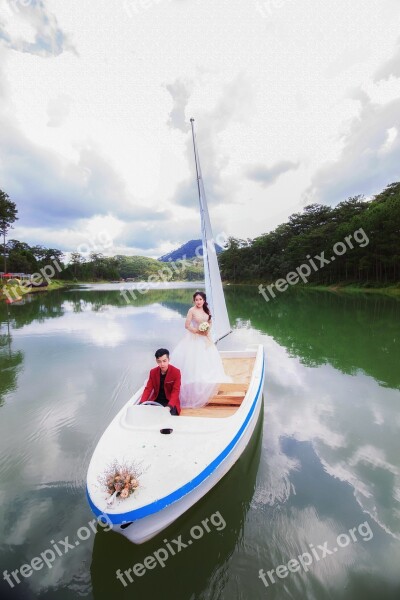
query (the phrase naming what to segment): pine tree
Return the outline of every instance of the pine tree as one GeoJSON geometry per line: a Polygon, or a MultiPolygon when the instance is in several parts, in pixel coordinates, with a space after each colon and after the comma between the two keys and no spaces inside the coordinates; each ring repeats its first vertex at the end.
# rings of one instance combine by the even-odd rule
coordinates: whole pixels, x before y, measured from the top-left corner
{"type": "Polygon", "coordinates": [[[3,237],[3,250],[4,270],[5,274],[7,270],[6,257],[6,236],[8,232],[12,227],[12,224],[18,219],[17,214],[18,211],[14,202],[12,202],[7,194],[0,189],[0,233],[3,237]]]}

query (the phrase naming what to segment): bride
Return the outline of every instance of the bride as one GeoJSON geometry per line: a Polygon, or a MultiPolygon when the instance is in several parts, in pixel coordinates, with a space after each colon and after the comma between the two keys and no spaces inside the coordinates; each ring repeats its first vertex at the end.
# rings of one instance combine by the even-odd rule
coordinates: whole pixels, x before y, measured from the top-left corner
{"type": "Polygon", "coordinates": [[[216,393],[219,383],[232,381],[225,373],[220,355],[210,335],[212,323],[210,310],[208,306],[205,292],[196,291],[193,296],[194,306],[188,311],[185,323],[186,333],[171,354],[171,363],[181,370],[182,381],[180,395],[180,403],[182,408],[198,408],[206,404],[210,397],[216,393]]]}

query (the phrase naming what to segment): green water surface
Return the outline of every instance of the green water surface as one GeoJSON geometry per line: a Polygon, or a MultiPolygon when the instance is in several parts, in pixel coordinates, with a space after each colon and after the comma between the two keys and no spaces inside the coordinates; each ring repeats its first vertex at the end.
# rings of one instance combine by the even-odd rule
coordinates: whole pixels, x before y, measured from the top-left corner
{"type": "Polygon", "coordinates": [[[392,600],[400,598],[400,301],[382,296],[340,296],[328,292],[294,291],[266,303],[255,287],[227,286],[226,297],[233,333],[220,342],[221,349],[244,349],[263,343],[267,360],[263,410],[251,443],[234,468],[205,498],[154,539],[138,547],[100,525],[96,533],[87,526],[93,518],[85,497],[86,472],[92,452],[106,426],[144,380],[154,363],[153,350],[161,346],[172,349],[184,333],[184,320],[194,289],[179,287],[147,291],[127,305],[115,285],[32,295],[18,304],[0,306],[0,598],[73,600],[80,598],[108,599],[243,600],[273,599],[340,600],[392,600]],[[217,513],[219,525],[157,565],[124,586],[116,577],[116,570],[126,571],[178,538],[188,541],[191,529],[217,513]],[[50,564],[32,572],[11,587],[3,577],[5,569],[10,573],[57,546],[60,552],[50,564]],[[71,545],[63,551],[65,539],[71,545]]]}

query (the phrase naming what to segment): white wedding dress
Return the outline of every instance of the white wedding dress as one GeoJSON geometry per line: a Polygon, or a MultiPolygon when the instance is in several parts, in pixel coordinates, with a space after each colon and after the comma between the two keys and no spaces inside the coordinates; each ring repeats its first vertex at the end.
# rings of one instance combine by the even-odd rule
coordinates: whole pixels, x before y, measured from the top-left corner
{"type": "MultiPolygon", "coordinates": [[[[180,403],[182,408],[198,408],[205,405],[209,399],[216,393],[219,383],[233,381],[230,377],[225,374],[221,357],[210,335],[199,335],[187,330],[182,339],[171,353],[170,363],[181,370],[181,380],[180,403]]],[[[208,319],[198,320],[192,316],[191,327],[198,329],[199,325],[208,319]]]]}

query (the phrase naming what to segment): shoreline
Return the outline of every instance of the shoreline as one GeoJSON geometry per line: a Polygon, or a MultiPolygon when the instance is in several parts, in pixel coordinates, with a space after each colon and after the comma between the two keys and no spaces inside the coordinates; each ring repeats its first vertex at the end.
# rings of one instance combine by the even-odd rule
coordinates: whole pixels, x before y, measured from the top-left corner
{"type": "MultiPolygon", "coordinates": [[[[400,281],[398,283],[383,287],[364,287],[352,284],[338,283],[326,285],[299,284],[291,289],[311,290],[323,292],[327,292],[339,294],[343,293],[350,294],[358,294],[360,293],[384,295],[392,297],[400,297],[400,281]]],[[[54,280],[47,287],[27,289],[25,288],[20,289],[21,298],[27,294],[47,292],[67,288],[72,286],[102,284],[108,284],[108,281],[81,281],[75,282],[59,280],[54,280]]],[[[258,286],[261,282],[238,282],[234,283],[229,281],[225,281],[222,286],[258,286]]],[[[0,287],[0,301],[7,300],[6,296],[0,287]]],[[[186,283],[185,280],[179,283],[186,283]]]]}
{"type": "MultiPolygon", "coordinates": [[[[400,296],[400,282],[383,287],[363,287],[355,284],[337,283],[326,285],[314,285],[310,283],[307,284],[299,283],[287,290],[291,289],[292,291],[296,289],[307,290],[336,293],[363,293],[387,295],[393,297],[400,296]]],[[[260,285],[260,281],[252,282],[238,282],[224,281],[222,286],[249,286],[254,287],[260,285]]],[[[263,282],[264,287],[275,282],[263,282]]]]}
{"type": "Polygon", "coordinates": [[[362,293],[386,295],[394,297],[400,296],[400,283],[388,286],[376,288],[372,287],[363,287],[357,286],[353,284],[345,285],[347,284],[332,284],[328,286],[317,285],[313,286],[303,286],[318,291],[327,291],[335,293],[343,293],[341,292],[352,294],[362,293]]]}
{"type": "Polygon", "coordinates": [[[19,299],[12,300],[11,302],[17,302],[22,299],[25,295],[35,293],[42,293],[59,289],[62,289],[71,285],[70,283],[63,282],[59,280],[56,280],[51,282],[48,286],[28,289],[24,286],[15,286],[17,285],[10,286],[6,286],[0,287],[0,301],[7,301],[7,296],[3,293],[3,288],[7,287],[13,297],[12,288],[18,287],[19,299]]]}
{"type": "MultiPolygon", "coordinates": [[[[35,288],[36,287],[28,288],[22,285],[22,286],[15,285],[11,286],[0,286],[0,301],[19,302],[25,295],[33,293],[43,293],[63,289],[88,285],[106,285],[115,284],[131,286],[145,283],[147,281],[143,280],[124,282],[120,282],[104,280],[90,281],[80,281],[60,280],[54,279],[48,286],[35,288]],[[8,288],[10,296],[14,297],[12,290],[14,288],[18,288],[18,293],[20,297],[10,301],[3,291],[4,287],[8,288]]],[[[175,283],[202,284],[202,282],[185,280],[177,281],[172,279],[166,283],[175,283]]]]}

